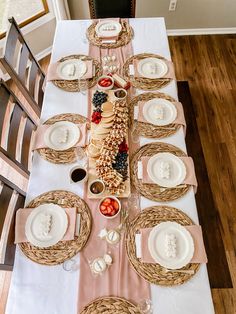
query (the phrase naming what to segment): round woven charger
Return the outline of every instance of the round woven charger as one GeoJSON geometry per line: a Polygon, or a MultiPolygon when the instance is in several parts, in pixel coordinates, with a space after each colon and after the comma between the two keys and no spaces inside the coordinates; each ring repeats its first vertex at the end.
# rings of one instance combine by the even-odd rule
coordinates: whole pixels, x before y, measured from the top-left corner
{"type": "Polygon", "coordinates": [[[93,23],[92,26],[91,24],[87,30],[87,37],[91,44],[98,46],[101,48],[115,48],[120,47],[126,45],[132,40],[133,36],[134,33],[132,28],[127,21],[123,20],[121,21],[122,29],[119,35],[118,40],[114,43],[102,43],[102,41],[97,35],[95,30],[96,26],[97,23],[93,23]]]}
{"type": "Polygon", "coordinates": [[[180,189],[179,187],[175,188],[163,188],[156,184],[148,184],[142,183],[142,179],[138,179],[138,161],[141,160],[141,157],[148,156],[152,156],[158,153],[165,152],[171,153],[177,156],[181,157],[186,155],[183,151],[176,147],[170,144],[162,143],[151,143],[143,146],[136,151],[133,155],[131,159],[130,168],[131,181],[136,190],[145,197],[151,200],[160,202],[171,201],[177,199],[186,194],[190,187],[189,185],[184,185],[180,189]]]}
{"type": "Polygon", "coordinates": [[[107,314],[126,314],[124,313],[131,314],[141,314],[140,310],[133,304],[130,302],[122,298],[114,297],[105,297],[103,298],[99,298],[85,306],[83,310],[82,310],[80,314],[100,314],[98,313],[107,314]]]}
{"type": "Polygon", "coordinates": [[[175,102],[176,100],[170,96],[167,95],[163,93],[153,93],[149,92],[147,93],[141,94],[133,98],[129,104],[129,113],[130,123],[131,129],[135,130],[136,133],[141,136],[149,138],[162,138],[167,137],[173,134],[180,128],[180,124],[174,124],[174,123],[163,126],[157,126],[150,123],[142,122],[135,120],[134,119],[134,107],[137,106],[139,101],[148,101],[154,98],[160,98],[168,100],[172,102],[175,102]]]}
{"type": "Polygon", "coordinates": [[[87,61],[92,60],[95,67],[95,73],[93,77],[88,79],[74,80],[53,80],[52,82],[58,87],[66,91],[71,92],[79,92],[79,91],[88,89],[92,87],[97,83],[97,79],[102,75],[102,68],[101,63],[89,56],[83,55],[72,55],[64,57],[58,61],[62,62],[66,60],[73,59],[80,59],[84,61],[87,61]]]}
{"type": "Polygon", "coordinates": [[[75,236],[74,240],[65,241],[61,241],[54,245],[48,248],[39,248],[27,242],[19,245],[22,251],[28,258],[37,263],[45,265],[55,265],[60,264],[76,255],[86,244],[90,234],[92,225],[92,220],[90,210],[87,204],[78,196],[71,192],[59,190],[53,191],[42,194],[30,202],[27,207],[30,208],[34,208],[42,204],[48,203],[52,203],[57,204],[65,208],[69,208],[76,207],[77,211],[81,215],[80,224],[80,232],[79,236],[75,236]]]}
{"type": "MultiPolygon", "coordinates": [[[[164,206],[155,206],[147,208],[137,215],[135,219],[129,223],[128,227],[126,231],[126,249],[129,260],[137,273],[146,280],[151,283],[158,285],[170,286],[175,285],[179,285],[184,283],[194,276],[189,274],[183,273],[170,272],[166,273],[163,267],[156,263],[145,263],[141,262],[139,258],[136,257],[135,234],[139,233],[139,230],[143,228],[151,228],[162,222],[169,221],[173,221],[185,226],[186,225],[192,225],[193,223],[191,219],[185,214],[181,211],[176,209],[176,208],[164,206]]],[[[195,274],[199,268],[199,264],[194,264],[190,263],[181,269],[194,270],[195,274]]]]}
{"type": "MultiPolygon", "coordinates": [[[[70,149],[62,151],[58,151],[48,148],[42,148],[37,150],[40,155],[46,160],[53,163],[60,164],[72,163],[76,161],[78,158],[77,152],[77,148],[75,147],[70,148],[70,149]]],[[[47,120],[44,124],[46,124],[50,125],[56,123],[54,122],[63,121],[68,121],[72,122],[76,124],[85,123],[87,123],[87,128],[89,128],[89,120],[83,116],[78,114],[71,114],[67,113],[65,114],[60,114],[53,117],[47,120]]]]}
{"type": "Polygon", "coordinates": [[[135,76],[129,74],[129,65],[133,64],[133,60],[136,59],[136,60],[140,60],[151,57],[158,58],[163,60],[167,60],[165,58],[159,55],[155,54],[145,53],[141,53],[143,54],[138,54],[131,57],[127,59],[123,66],[123,75],[126,80],[131,82],[132,85],[137,88],[145,90],[155,90],[163,87],[167,85],[172,79],[166,78],[152,79],[141,77],[133,77],[135,76]]]}

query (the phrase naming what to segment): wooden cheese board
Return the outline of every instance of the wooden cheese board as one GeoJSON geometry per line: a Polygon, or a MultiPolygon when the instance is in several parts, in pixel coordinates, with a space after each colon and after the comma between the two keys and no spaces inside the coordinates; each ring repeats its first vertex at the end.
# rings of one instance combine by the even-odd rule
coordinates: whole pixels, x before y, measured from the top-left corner
{"type": "Polygon", "coordinates": [[[118,89],[119,95],[123,95],[123,98],[117,96],[117,90],[102,91],[98,90],[94,91],[91,104],[92,108],[91,129],[89,143],[87,151],[88,153],[89,167],[88,192],[88,197],[92,199],[99,199],[111,195],[121,198],[125,198],[129,196],[131,191],[130,182],[128,140],[128,105],[126,99],[127,92],[120,93],[121,89],[118,89]],[[91,183],[97,179],[101,180],[105,185],[105,191],[98,195],[91,192],[90,187],[91,183]]]}

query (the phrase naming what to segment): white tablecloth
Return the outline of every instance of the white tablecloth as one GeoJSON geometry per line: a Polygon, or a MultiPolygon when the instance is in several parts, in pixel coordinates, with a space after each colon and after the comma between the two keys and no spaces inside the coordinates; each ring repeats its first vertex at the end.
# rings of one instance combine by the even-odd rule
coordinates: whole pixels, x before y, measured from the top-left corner
{"type": "MultiPolygon", "coordinates": [[[[27,259],[17,247],[14,267],[8,300],[6,314],[77,314],[78,285],[79,281],[79,271],[69,272],[64,271],[61,265],[48,267],[36,264],[27,259]]],[[[151,285],[152,298],[155,314],[209,314],[214,313],[206,266],[202,265],[197,273],[190,281],[183,285],[169,288],[151,285]]],[[[73,191],[82,197],[82,189],[75,184],[71,184],[68,175],[71,165],[58,165],[49,163],[35,153],[27,198],[27,203],[38,195],[47,191],[59,189],[73,191]]],[[[146,52],[156,53],[170,60],[170,55],[164,20],[163,18],[131,19],[130,23],[134,29],[133,49],[135,54],[146,52]]],[[[52,55],[52,63],[62,57],[71,54],[88,54],[89,45],[85,35],[87,27],[92,23],[88,20],[81,21],[60,21],[57,26],[52,55]]],[[[65,92],[56,87],[51,83],[47,83],[41,119],[42,122],[56,114],[68,112],[81,114],[87,117],[87,94],[65,92]]],[[[194,222],[198,224],[198,218],[194,194],[192,189],[182,199],[167,203],[182,210],[192,218],[194,222]]],[[[176,134],[161,141],[173,144],[186,151],[183,129],[180,129],[176,134]]],[[[173,82],[161,90],[177,99],[177,91],[175,82],[173,82]]],[[[141,203],[142,208],[158,203],[142,198],[141,203]]],[[[154,141],[142,138],[141,145],[154,141]]],[[[76,258],[79,264],[79,254],[76,258]]]]}

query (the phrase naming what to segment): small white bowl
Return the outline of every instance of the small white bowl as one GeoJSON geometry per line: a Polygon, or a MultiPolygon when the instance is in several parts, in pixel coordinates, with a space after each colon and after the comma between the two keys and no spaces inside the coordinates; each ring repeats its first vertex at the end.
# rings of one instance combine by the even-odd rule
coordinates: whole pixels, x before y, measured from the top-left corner
{"type": "Polygon", "coordinates": [[[98,179],[94,179],[96,180],[91,181],[89,185],[89,189],[90,193],[94,195],[95,196],[99,196],[104,193],[105,189],[105,185],[103,181],[98,179]],[[93,191],[91,189],[92,185],[96,183],[97,183],[97,182],[102,184],[103,188],[103,190],[99,193],[93,193],[93,191]]]}
{"type": "Polygon", "coordinates": [[[100,77],[99,77],[97,81],[97,85],[100,90],[109,90],[113,88],[114,84],[114,79],[110,76],[104,75],[100,77]],[[104,78],[106,78],[111,79],[109,80],[113,83],[107,87],[104,87],[99,84],[99,81],[104,78]]]}
{"type": "Polygon", "coordinates": [[[113,196],[109,196],[102,198],[99,203],[98,208],[100,214],[104,217],[108,219],[112,219],[118,216],[121,210],[121,203],[119,199],[117,197],[113,196]],[[116,200],[119,205],[119,209],[115,215],[113,216],[107,216],[102,213],[100,209],[100,206],[105,199],[106,199],[109,198],[116,200]]]}

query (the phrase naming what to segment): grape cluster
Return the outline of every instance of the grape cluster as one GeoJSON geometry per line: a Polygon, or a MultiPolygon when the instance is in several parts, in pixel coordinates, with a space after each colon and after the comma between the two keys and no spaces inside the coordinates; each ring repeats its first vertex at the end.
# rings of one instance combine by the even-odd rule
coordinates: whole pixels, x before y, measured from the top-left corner
{"type": "Polygon", "coordinates": [[[118,152],[115,159],[115,163],[113,163],[112,167],[119,172],[122,176],[124,182],[128,177],[128,160],[127,162],[128,157],[128,153],[126,152],[118,152]]]}
{"type": "Polygon", "coordinates": [[[96,91],[93,96],[92,102],[95,108],[95,111],[101,112],[101,106],[105,101],[106,103],[107,99],[108,95],[106,93],[102,92],[96,91]]]}

